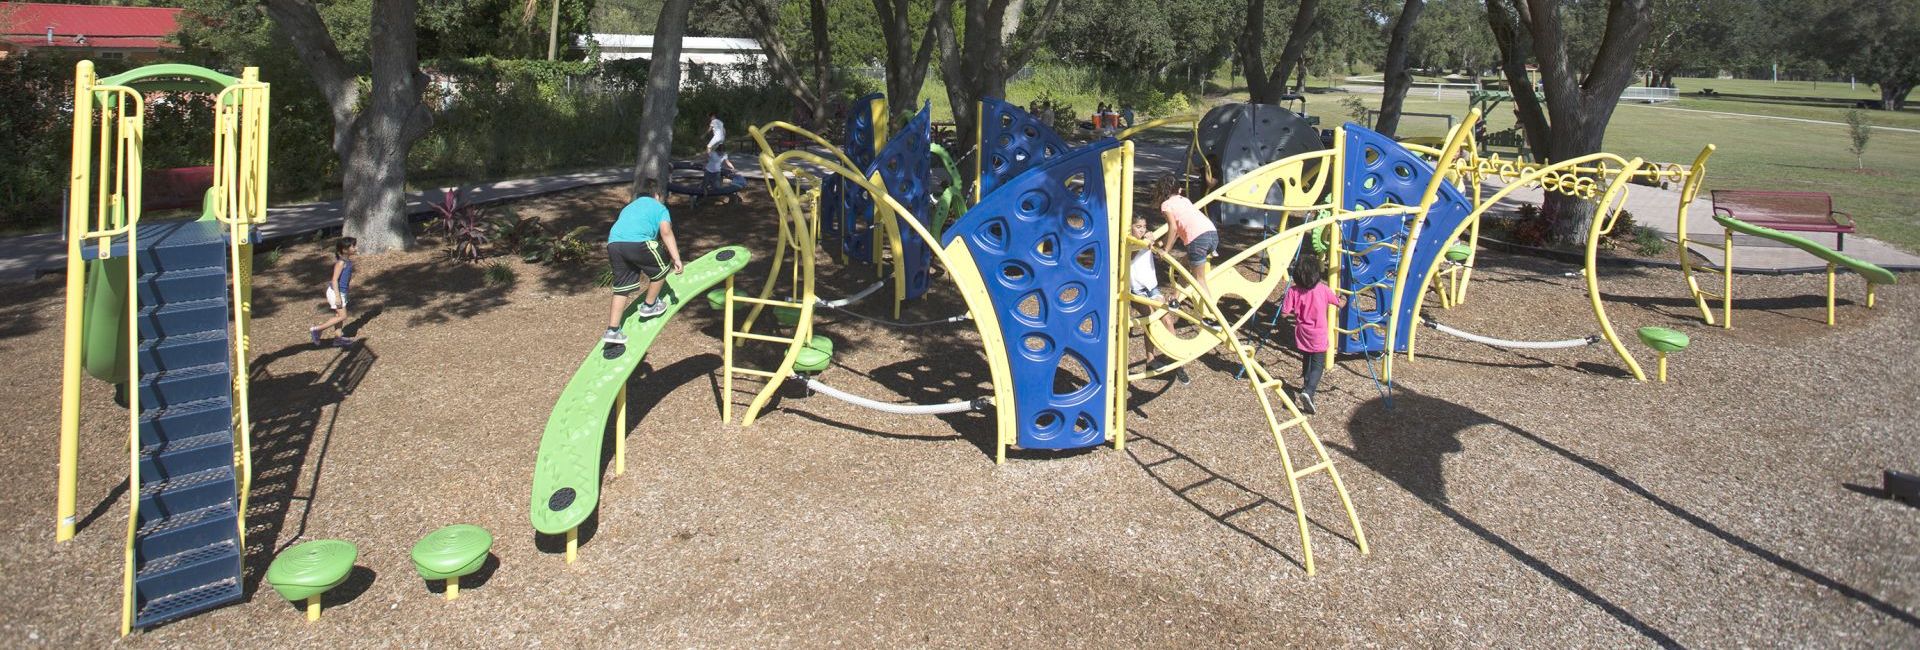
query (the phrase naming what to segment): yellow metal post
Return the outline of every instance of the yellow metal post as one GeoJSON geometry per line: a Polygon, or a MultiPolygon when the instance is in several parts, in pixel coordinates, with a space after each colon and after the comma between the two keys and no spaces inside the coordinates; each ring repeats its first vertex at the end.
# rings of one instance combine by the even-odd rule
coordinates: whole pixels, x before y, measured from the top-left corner
{"type": "Polygon", "coordinates": [[[94,111],[90,87],[94,79],[93,67],[90,61],[80,61],[76,67],[68,213],[65,318],[65,331],[63,344],[62,391],[59,438],[56,519],[57,524],[56,541],[69,541],[75,534],[75,497],[77,474],[79,404],[80,393],[85,282],[85,264],[82,258],[82,240],[86,230],[86,217],[89,210],[90,170],[92,147],[91,130],[94,111]]]}
{"type": "Polygon", "coordinates": [[[726,280],[725,292],[723,302],[723,384],[722,399],[723,423],[731,423],[731,413],[734,397],[732,389],[733,382],[734,330],[734,305],[735,283],[733,275],[729,275],[726,280]]]}
{"type": "Polygon", "coordinates": [[[615,454],[615,475],[619,476],[624,474],[626,467],[627,402],[628,389],[624,379],[616,398],[616,407],[615,454]]]}
{"type": "Polygon", "coordinates": [[[1827,319],[1826,324],[1830,326],[1835,324],[1836,263],[1829,262],[1827,266],[1827,319]]]}
{"type": "Polygon", "coordinates": [[[1723,246],[1723,260],[1722,269],[1723,283],[1721,296],[1723,305],[1722,318],[1723,329],[1731,329],[1732,276],[1734,268],[1734,245],[1733,234],[1732,230],[1726,230],[1723,246]]]}
{"type": "Polygon", "coordinates": [[[1876,285],[1870,281],[1866,285],[1866,293],[1867,297],[1866,302],[1866,306],[1870,309],[1876,308],[1876,285]]]}
{"type": "Polygon", "coordinates": [[[446,579],[445,599],[449,601],[457,599],[459,592],[459,584],[460,578],[456,576],[446,579]]]}
{"type": "Polygon", "coordinates": [[[565,562],[569,564],[574,563],[577,558],[578,538],[578,526],[568,529],[566,536],[565,562]]]}
{"type": "Polygon", "coordinates": [[[1658,379],[1660,383],[1666,383],[1667,379],[1667,353],[1664,351],[1658,351],[1658,379]]]}
{"type": "Polygon", "coordinates": [[[317,621],[320,617],[321,613],[321,595],[316,594],[311,596],[307,599],[306,612],[306,620],[309,622],[317,621]]]}

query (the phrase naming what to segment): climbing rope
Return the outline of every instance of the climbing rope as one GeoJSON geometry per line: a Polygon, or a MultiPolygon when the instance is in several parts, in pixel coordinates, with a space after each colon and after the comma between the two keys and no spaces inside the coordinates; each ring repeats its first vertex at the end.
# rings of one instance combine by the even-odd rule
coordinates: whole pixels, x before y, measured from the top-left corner
{"type": "Polygon", "coordinates": [[[971,320],[971,314],[965,313],[941,319],[915,322],[902,322],[861,314],[844,308],[834,308],[837,312],[874,323],[891,327],[903,328],[920,327],[963,322],[971,320]]]}
{"type": "Polygon", "coordinates": [[[985,409],[991,406],[990,398],[981,397],[970,401],[923,405],[882,402],[854,395],[841,391],[812,378],[796,375],[793,379],[804,381],[808,388],[820,394],[857,406],[899,415],[933,415],[959,413],[985,409]]]}

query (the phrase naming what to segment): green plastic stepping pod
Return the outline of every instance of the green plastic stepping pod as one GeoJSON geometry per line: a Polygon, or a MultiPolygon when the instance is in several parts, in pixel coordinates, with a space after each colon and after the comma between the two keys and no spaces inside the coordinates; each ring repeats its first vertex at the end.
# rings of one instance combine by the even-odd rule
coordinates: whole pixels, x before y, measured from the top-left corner
{"type": "Polygon", "coordinates": [[[1658,353],[1658,372],[1659,382],[1666,382],[1667,353],[1684,350],[1690,343],[1690,338],[1685,334],[1676,330],[1663,327],[1650,326],[1638,328],[1637,333],[1643,343],[1658,353]]]}
{"type": "Polygon", "coordinates": [[[321,610],[321,595],[345,581],[357,558],[357,546],[343,540],[315,540],[296,545],[284,551],[272,561],[264,577],[265,581],[280,595],[290,601],[306,601],[308,621],[318,620],[321,610]]]}
{"type": "Polygon", "coordinates": [[[1446,259],[1452,262],[1459,263],[1465,262],[1470,256],[1472,252],[1472,247],[1467,244],[1457,242],[1447,248],[1445,255],[1446,259]]]}
{"type": "Polygon", "coordinates": [[[446,600],[457,599],[459,591],[459,579],[480,569],[488,558],[493,538],[484,528],[466,524],[456,524],[441,528],[427,535],[412,547],[411,556],[417,573],[425,580],[446,580],[446,600]]]}
{"type": "Polygon", "coordinates": [[[820,335],[813,335],[807,345],[800,350],[796,358],[794,370],[805,373],[817,373],[823,371],[830,366],[833,354],[833,344],[830,338],[820,335]]]}

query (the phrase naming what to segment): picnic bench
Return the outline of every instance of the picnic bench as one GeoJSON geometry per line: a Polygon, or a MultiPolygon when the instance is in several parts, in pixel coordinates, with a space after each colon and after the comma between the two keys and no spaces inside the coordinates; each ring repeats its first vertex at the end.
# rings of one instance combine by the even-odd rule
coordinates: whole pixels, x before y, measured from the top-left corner
{"type": "Polygon", "coordinates": [[[1836,234],[1836,250],[1844,250],[1844,235],[1855,231],[1854,221],[1848,214],[1833,210],[1830,194],[1823,192],[1802,192],[1747,190],[1711,190],[1713,216],[1725,216],[1745,223],[1779,231],[1796,232],[1828,232],[1836,234]]]}

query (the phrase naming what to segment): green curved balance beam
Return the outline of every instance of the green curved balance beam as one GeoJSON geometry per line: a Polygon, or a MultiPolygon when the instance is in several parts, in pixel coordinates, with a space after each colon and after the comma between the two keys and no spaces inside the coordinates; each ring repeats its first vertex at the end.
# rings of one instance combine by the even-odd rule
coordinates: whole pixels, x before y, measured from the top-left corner
{"type": "Polygon", "coordinates": [[[654,339],[683,305],[742,269],[751,258],[749,251],[742,246],[729,246],[713,251],[685,265],[683,274],[669,275],[659,298],[668,305],[665,314],[643,320],[632,306],[621,328],[629,340],[625,346],[596,345],[564,389],[550,415],[538,451],[531,489],[531,523],[540,534],[568,534],[570,552],[574,544],[574,531],[597,507],[601,475],[601,450],[608,419],[630,374],[637,368],[654,339]]]}
{"type": "MultiPolygon", "coordinates": [[[[1739,233],[1789,244],[1814,255],[1827,263],[1828,278],[1827,325],[1835,324],[1835,268],[1844,266],[1862,276],[1867,282],[1867,307],[1874,308],[1876,284],[1897,284],[1897,276],[1888,270],[1875,264],[1847,256],[1803,237],[1749,223],[1724,215],[1715,215],[1713,219],[1729,232],[1722,272],[1730,277],[1732,266],[1732,233],[1739,233]]],[[[1723,292],[1723,314],[1726,327],[1730,327],[1731,295],[1731,283],[1729,279],[1723,292]]]]}

